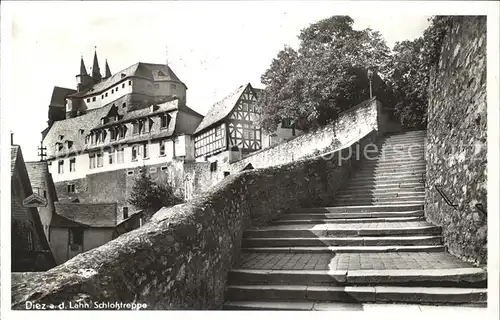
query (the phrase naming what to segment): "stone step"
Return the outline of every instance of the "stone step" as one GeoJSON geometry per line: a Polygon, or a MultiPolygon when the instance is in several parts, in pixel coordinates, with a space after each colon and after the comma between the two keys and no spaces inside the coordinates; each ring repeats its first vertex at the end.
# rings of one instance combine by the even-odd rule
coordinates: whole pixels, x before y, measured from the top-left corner
{"type": "Polygon", "coordinates": [[[335,198],[340,197],[357,197],[361,196],[370,197],[376,197],[380,198],[387,197],[410,196],[424,196],[426,191],[422,187],[420,191],[412,190],[404,190],[398,189],[386,190],[388,189],[382,190],[377,189],[373,190],[367,189],[352,190],[346,189],[342,190],[335,195],[335,198]]]}
{"type": "Polygon", "coordinates": [[[482,302],[486,301],[487,295],[487,289],[483,288],[460,288],[438,287],[408,287],[386,286],[329,286],[297,285],[229,285],[226,290],[226,297],[232,300],[271,301],[318,301],[361,302],[394,302],[417,303],[469,303],[482,302]]]}
{"type": "Polygon", "coordinates": [[[397,169],[401,170],[418,169],[426,169],[426,162],[422,161],[418,161],[413,163],[406,163],[408,164],[401,163],[393,164],[395,163],[379,164],[374,161],[366,160],[360,164],[358,171],[359,170],[364,170],[368,169],[375,170],[387,169],[385,170],[397,169]]]}
{"type": "Polygon", "coordinates": [[[352,200],[346,200],[338,201],[333,205],[341,206],[362,205],[388,205],[409,204],[423,204],[425,200],[405,200],[403,201],[399,200],[381,199],[375,200],[377,201],[369,200],[358,201],[352,200]]]}
{"type": "Polygon", "coordinates": [[[312,254],[323,253],[376,253],[399,252],[445,252],[445,247],[442,245],[417,245],[413,246],[409,245],[389,245],[385,246],[317,246],[305,247],[301,246],[279,247],[244,247],[240,250],[247,252],[264,253],[308,253],[312,254]]]}
{"type": "Polygon", "coordinates": [[[242,247],[246,248],[253,247],[305,247],[320,246],[324,247],[333,246],[415,246],[442,245],[442,237],[438,235],[404,236],[374,236],[332,237],[322,237],[311,234],[306,237],[270,237],[266,238],[262,237],[242,238],[242,247]]]}
{"type": "Polygon", "coordinates": [[[381,166],[388,165],[416,165],[416,164],[420,165],[425,164],[425,160],[423,159],[400,159],[402,160],[396,159],[383,159],[375,158],[371,159],[369,158],[363,160],[362,166],[377,165],[383,165],[381,166]]]}
{"type": "Polygon", "coordinates": [[[424,165],[420,167],[408,168],[401,167],[387,168],[362,168],[353,175],[358,174],[367,174],[367,173],[375,175],[382,174],[396,174],[400,173],[411,174],[409,175],[414,174],[416,173],[420,175],[423,173],[426,173],[426,169],[424,165]]]}
{"type": "Polygon", "coordinates": [[[318,225],[296,225],[290,226],[286,225],[282,226],[270,226],[248,229],[245,231],[243,236],[248,239],[251,238],[288,238],[333,237],[337,238],[344,237],[370,236],[374,237],[397,236],[435,235],[441,235],[441,228],[436,226],[431,225],[426,222],[415,222],[416,226],[398,227],[389,227],[392,225],[400,225],[401,223],[389,223],[380,223],[386,227],[361,227],[369,224],[364,223],[345,225],[328,224],[318,225]],[[356,225],[362,226],[356,229],[356,225]]]}
{"type": "Polygon", "coordinates": [[[356,222],[369,222],[373,223],[384,222],[403,222],[424,221],[425,217],[421,216],[415,217],[396,217],[374,218],[369,218],[333,219],[313,219],[315,218],[307,219],[302,219],[288,220],[284,218],[277,220],[271,222],[272,225],[286,225],[309,224],[323,224],[330,223],[342,224],[356,222]]]}
{"type": "Polygon", "coordinates": [[[379,205],[357,206],[346,206],[324,207],[302,208],[297,208],[290,210],[290,213],[367,213],[390,212],[397,212],[408,211],[423,210],[423,204],[399,204],[397,205],[379,205]]]}
{"type": "Polygon", "coordinates": [[[483,315],[487,317],[488,311],[486,301],[473,304],[465,304],[443,305],[436,306],[432,305],[406,304],[378,303],[355,303],[300,301],[225,301],[223,308],[225,310],[246,310],[293,311],[357,311],[398,312],[405,313],[410,312],[433,311],[471,312],[471,316],[483,315]]]}
{"type": "Polygon", "coordinates": [[[376,191],[368,192],[370,191],[354,192],[347,190],[346,191],[342,191],[335,195],[335,199],[339,200],[340,199],[344,200],[345,199],[357,199],[362,198],[383,199],[387,198],[391,199],[401,197],[425,197],[425,191],[404,191],[384,192],[376,191]]]}
{"type": "Polygon", "coordinates": [[[421,181],[417,183],[402,183],[382,184],[382,183],[375,185],[367,185],[358,183],[356,184],[348,184],[338,192],[345,190],[345,191],[354,192],[358,191],[367,192],[375,192],[373,191],[382,192],[387,192],[396,190],[397,191],[421,191],[425,190],[424,185],[421,181]]]}
{"type": "Polygon", "coordinates": [[[480,288],[485,288],[487,285],[487,274],[482,268],[454,268],[450,269],[388,269],[382,270],[376,269],[366,270],[273,270],[251,269],[233,269],[228,272],[228,282],[232,284],[243,285],[269,284],[274,285],[286,284],[307,285],[334,285],[338,286],[353,285],[399,285],[404,283],[405,286],[417,286],[428,287],[433,286],[448,287],[452,286],[469,288],[473,287],[480,288]]]}
{"type": "Polygon", "coordinates": [[[351,205],[374,204],[411,203],[423,203],[425,199],[424,195],[420,196],[402,196],[387,198],[389,197],[374,197],[368,196],[364,197],[360,196],[353,198],[347,198],[337,197],[335,201],[335,205],[351,205]]]}
{"type": "Polygon", "coordinates": [[[359,183],[364,182],[369,183],[371,182],[376,183],[380,182],[389,183],[416,183],[422,181],[422,177],[417,175],[410,176],[406,175],[400,175],[396,176],[356,176],[351,178],[350,181],[352,183],[359,183]]]}
{"type": "Polygon", "coordinates": [[[383,212],[385,211],[375,212],[342,212],[338,213],[322,212],[315,212],[289,213],[283,214],[280,218],[285,220],[302,219],[325,219],[346,220],[355,219],[378,218],[384,218],[407,217],[423,217],[424,211],[422,210],[411,210],[409,211],[391,211],[383,212]]]}
{"type": "Polygon", "coordinates": [[[372,177],[376,178],[385,177],[399,177],[403,176],[410,177],[417,177],[421,178],[423,173],[424,175],[426,171],[421,169],[419,170],[407,170],[401,169],[399,172],[394,170],[376,170],[364,169],[355,173],[351,178],[353,179],[357,177],[372,177]]]}

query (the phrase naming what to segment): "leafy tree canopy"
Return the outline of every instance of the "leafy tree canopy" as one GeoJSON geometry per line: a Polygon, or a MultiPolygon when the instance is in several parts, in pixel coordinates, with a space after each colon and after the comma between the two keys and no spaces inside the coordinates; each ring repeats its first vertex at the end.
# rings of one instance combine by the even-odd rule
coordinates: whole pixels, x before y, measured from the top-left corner
{"type": "MultiPolygon", "coordinates": [[[[261,126],[268,131],[274,131],[281,120],[286,118],[299,119],[304,119],[308,121],[306,126],[323,125],[336,118],[338,113],[368,98],[369,94],[368,78],[366,71],[368,67],[382,74],[387,73],[390,57],[390,51],[380,33],[371,29],[355,30],[352,27],[354,21],[348,16],[335,16],[318,22],[302,30],[299,36],[300,42],[298,52],[288,46],[280,51],[269,68],[261,77],[261,81],[265,86],[263,98],[258,101],[262,111],[261,126]]],[[[374,96],[378,88],[374,86],[374,96]]]]}

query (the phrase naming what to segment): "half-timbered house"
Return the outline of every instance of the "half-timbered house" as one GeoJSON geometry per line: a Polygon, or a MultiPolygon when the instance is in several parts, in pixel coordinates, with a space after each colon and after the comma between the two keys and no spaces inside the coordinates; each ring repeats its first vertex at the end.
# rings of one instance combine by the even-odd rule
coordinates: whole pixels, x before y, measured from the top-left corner
{"type": "Polygon", "coordinates": [[[257,98],[256,93],[249,82],[247,85],[243,85],[226,97],[212,106],[194,133],[195,149],[195,156],[198,161],[205,161],[214,156],[226,151],[228,152],[235,151],[239,152],[240,156],[262,149],[261,129],[257,123],[261,114],[257,108],[257,98]]]}

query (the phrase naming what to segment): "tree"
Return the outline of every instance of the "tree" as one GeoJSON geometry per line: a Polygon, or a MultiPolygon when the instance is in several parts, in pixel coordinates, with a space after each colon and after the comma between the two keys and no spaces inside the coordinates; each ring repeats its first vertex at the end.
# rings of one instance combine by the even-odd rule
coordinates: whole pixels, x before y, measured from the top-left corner
{"type": "Polygon", "coordinates": [[[399,119],[403,127],[410,128],[425,128],[427,121],[428,95],[427,91],[430,79],[430,73],[432,68],[436,66],[439,60],[443,38],[450,21],[450,17],[437,16],[430,19],[430,26],[424,31],[424,35],[412,41],[407,41],[397,42],[394,46],[390,72],[388,78],[393,88],[396,101],[394,108],[394,113],[399,119]]]}
{"type": "Polygon", "coordinates": [[[182,199],[175,195],[172,186],[166,182],[160,183],[156,183],[147,172],[146,168],[144,166],[139,175],[134,180],[134,185],[128,202],[132,205],[144,211],[145,212],[146,220],[149,220],[150,216],[162,207],[169,207],[182,202],[182,199]]]}
{"type": "MultiPolygon", "coordinates": [[[[307,127],[322,125],[336,119],[339,113],[369,98],[369,90],[367,74],[367,68],[371,68],[382,75],[387,72],[390,51],[380,33],[370,29],[354,30],[352,26],[354,21],[349,16],[336,16],[319,21],[302,30],[299,36],[300,43],[298,51],[287,47],[281,50],[261,78],[261,82],[265,85],[263,96],[259,101],[262,116],[260,125],[267,131],[274,131],[281,120],[286,118],[299,119],[308,119],[307,127]]],[[[378,87],[374,87],[374,93],[376,96],[378,87]]],[[[380,92],[386,93],[387,89],[380,92]]]]}

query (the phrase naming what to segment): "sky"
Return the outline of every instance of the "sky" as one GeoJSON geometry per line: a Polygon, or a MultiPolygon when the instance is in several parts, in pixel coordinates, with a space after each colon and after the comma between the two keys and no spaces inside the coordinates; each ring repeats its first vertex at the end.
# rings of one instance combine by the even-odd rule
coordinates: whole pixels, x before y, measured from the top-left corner
{"type": "Polygon", "coordinates": [[[113,74],[137,62],[168,63],[177,75],[187,86],[187,105],[204,115],[210,106],[241,85],[249,82],[255,87],[261,87],[260,78],[278,52],[286,45],[297,48],[299,31],[317,21],[335,15],[348,14],[355,20],[354,29],[370,28],[380,31],[391,49],[396,41],[411,40],[420,36],[428,25],[428,15],[416,14],[409,10],[392,14],[387,10],[380,14],[357,10],[346,12],[335,1],[312,2],[267,2],[262,1],[248,2],[132,2],[61,2],[53,1],[48,3],[9,3],[9,15],[12,20],[9,49],[11,53],[8,102],[3,104],[8,109],[8,129],[14,133],[14,143],[21,145],[25,160],[30,161],[38,160],[37,149],[41,139],[41,131],[46,128],[48,107],[54,86],[76,88],[76,75],[79,70],[80,56],[84,58],[87,68],[91,68],[94,51],[96,46],[102,74],[106,58],[113,74]]]}

